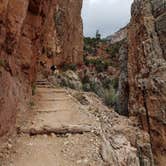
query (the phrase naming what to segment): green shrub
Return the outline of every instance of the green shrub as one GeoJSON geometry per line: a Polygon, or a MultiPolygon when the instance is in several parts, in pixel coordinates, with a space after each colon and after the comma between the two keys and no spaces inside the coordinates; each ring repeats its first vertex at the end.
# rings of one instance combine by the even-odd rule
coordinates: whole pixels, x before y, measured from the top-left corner
{"type": "Polygon", "coordinates": [[[101,82],[99,81],[91,81],[90,84],[91,91],[97,94],[99,97],[103,98],[104,94],[104,89],[101,82]]]}
{"type": "Polygon", "coordinates": [[[91,91],[91,88],[89,83],[85,83],[84,85],[83,83],[83,90],[87,92],[91,91]]]}
{"type": "Polygon", "coordinates": [[[111,106],[111,107],[115,106],[117,99],[117,98],[116,94],[115,89],[111,88],[109,89],[105,89],[104,94],[104,101],[107,106],[111,106]]]}
{"type": "Polygon", "coordinates": [[[87,46],[88,45],[92,47],[96,47],[97,45],[97,39],[95,38],[85,37],[84,40],[84,45],[87,46]]]}
{"type": "Polygon", "coordinates": [[[95,38],[85,37],[84,40],[84,51],[90,54],[94,54],[95,55],[97,47],[98,47],[99,39],[95,38]]]}
{"type": "Polygon", "coordinates": [[[77,65],[75,64],[63,64],[61,67],[63,71],[72,70],[72,71],[76,71],[77,69],[77,65]]]}
{"type": "Polygon", "coordinates": [[[88,75],[85,75],[82,80],[82,83],[85,84],[90,82],[90,79],[88,75]]]}
{"type": "Polygon", "coordinates": [[[96,69],[97,72],[103,72],[107,70],[109,65],[109,62],[105,61],[104,62],[101,58],[93,59],[88,59],[85,57],[84,56],[84,61],[85,65],[88,65],[86,66],[90,65],[94,65],[96,69]]]}
{"type": "Polygon", "coordinates": [[[34,101],[30,101],[29,104],[30,109],[31,108],[35,106],[35,105],[34,101]]]}
{"type": "Polygon", "coordinates": [[[115,90],[118,90],[119,82],[119,78],[114,78],[112,81],[112,85],[115,90]]]}
{"type": "Polygon", "coordinates": [[[55,11],[54,16],[54,22],[56,26],[58,26],[62,24],[63,13],[61,9],[57,10],[59,11],[55,11]]]}
{"type": "Polygon", "coordinates": [[[107,70],[108,68],[108,63],[107,63],[103,61],[99,61],[101,62],[96,64],[96,68],[97,72],[103,72],[107,70]]]}
{"type": "Polygon", "coordinates": [[[84,45],[84,51],[89,53],[90,54],[94,54],[96,51],[96,49],[88,45],[84,45]]]}
{"type": "Polygon", "coordinates": [[[111,85],[112,87],[112,79],[109,77],[101,79],[103,86],[105,89],[109,89],[110,87],[111,85]]]}
{"type": "Polygon", "coordinates": [[[109,47],[105,49],[106,53],[111,54],[111,48],[109,47]]]}
{"type": "Polygon", "coordinates": [[[5,67],[7,64],[8,63],[4,60],[0,59],[0,67],[4,67],[5,69],[5,67]]]}
{"type": "Polygon", "coordinates": [[[124,42],[124,40],[121,41],[116,43],[115,43],[111,45],[110,46],[107,50],[111,57],[111,58],[115,58],[116,56],[119,52],[120,48],[124,42]]]}
{"type": "Polygon", "coordinates": [[[0,67],[4,66],[4,61],[2,60],[0,60],[0,67]]]}

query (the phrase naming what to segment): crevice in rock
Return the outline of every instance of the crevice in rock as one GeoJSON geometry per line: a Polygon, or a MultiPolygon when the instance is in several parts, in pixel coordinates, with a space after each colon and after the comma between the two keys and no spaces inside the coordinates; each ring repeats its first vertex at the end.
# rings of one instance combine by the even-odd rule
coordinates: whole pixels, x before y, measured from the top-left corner
{"type": "Polygon", "coordinates": [[[147,94],[147,91],[145,86],[144,84],[142,92],[143,96],[143,102],[146,113],[146,118],[148,130],[149,135],[150,139],[150,140],[151,150],[152,148],[152,141],[151,128],[150,119],[148,109],[146,100],[148,92],[147,94]]]}
{"type": "Polygon", "coordinates": [[[39,15],[40,11],[40,6],[42,5],[40,5],[42,1],[43,0],[30,0],[28,8],[28,11],[35,15],[39,15]]]}

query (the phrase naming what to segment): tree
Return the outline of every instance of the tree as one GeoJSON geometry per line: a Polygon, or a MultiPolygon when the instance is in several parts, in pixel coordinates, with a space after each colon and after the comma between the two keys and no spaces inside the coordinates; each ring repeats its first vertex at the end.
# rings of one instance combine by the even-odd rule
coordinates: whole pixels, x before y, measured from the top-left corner
{"type": "Polygon", "coordinates": [[[96,39],[99,41],[101,38],[101,33],[100,35],[99,30],[96,30],[96,39]]]}

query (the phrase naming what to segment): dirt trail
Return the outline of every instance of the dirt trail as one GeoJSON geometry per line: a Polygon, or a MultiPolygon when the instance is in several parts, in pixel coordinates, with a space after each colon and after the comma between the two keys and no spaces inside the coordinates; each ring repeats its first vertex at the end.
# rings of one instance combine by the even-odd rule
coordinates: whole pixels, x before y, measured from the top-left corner
{"type": "Polygon", "coordinates": [[[99,135],[100,129],[100,124],[98,120],[95,116],[91,114],[74,98],[64,89],[58,89],[52,88],[45,80],[37,82],[37,86],[36,93],[34,99],[34,105],[31,111],[31,115],[25,124],[20,124],[18,127],[18,134],[15,145],[12,146],[12,151],[8,160],[3,163],[3,166],[74,166],[78,165],[87,166],[103,166],[104,163],[100,154],[101,139],[99,135]]]}

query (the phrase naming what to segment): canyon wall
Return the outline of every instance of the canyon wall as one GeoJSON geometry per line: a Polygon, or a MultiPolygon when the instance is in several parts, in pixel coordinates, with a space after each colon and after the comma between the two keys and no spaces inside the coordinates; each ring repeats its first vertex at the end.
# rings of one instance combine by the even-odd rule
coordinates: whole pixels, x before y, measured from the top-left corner
{"type": "Polygon", "coordinates": [[[47,0],[49,1],[41,0],[0,0],[0,136],[1,136],[13,129],[16,118],[16,112],[20,109],[24,110],[29,103],[31,94],[32,93],[31,88],[36,78],[37,73],[44,68],[49,70],[51,65],[54,64],[60,65],[65,62],[78,64],[82,63],[82,54],[83,42],[81,12],[82,0],[47,0]]]}
{"type": "Polygon", "coordinates": [[[141,128],[145,130],[149,133],[151,140],[151,144],[155,159],[157,165],[165,165],[166,159],[165,157],[166,153],[166,60],[166,56],[165,52],[166,44],[165,40],[166,38],[166,14],[165,10],[166,6],[166,0],[135,0],[132,6],[132,10],[131,12],[132,16],[131,21],[129,25],[128,32],[128,41],[129,45],[128,48],[128,72],[129,94],[129,112],[130,116],[136,117],[139,122],[141,128]]]}

